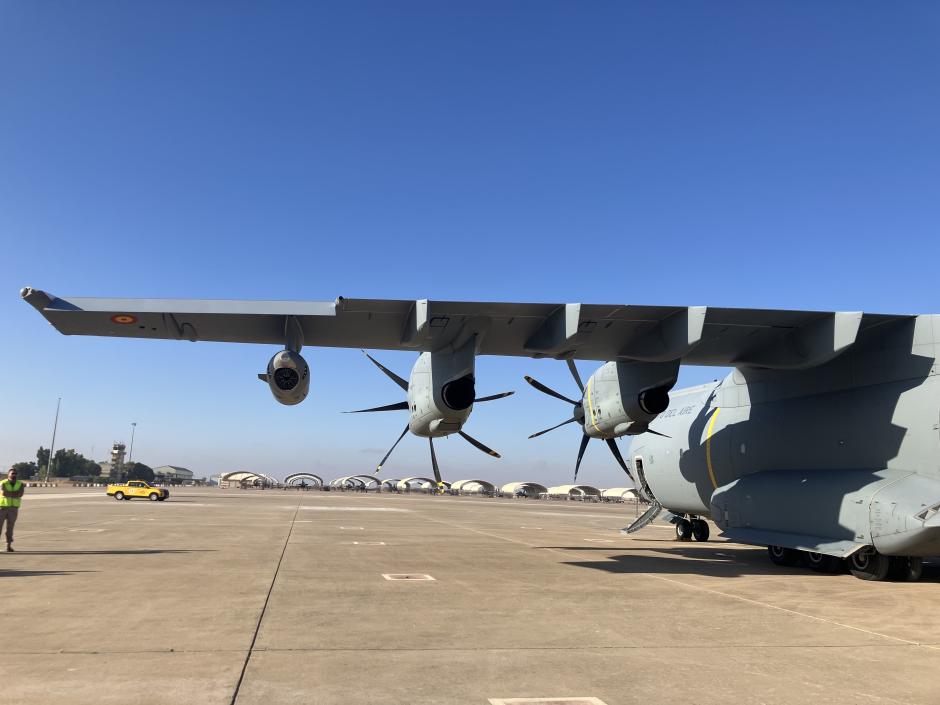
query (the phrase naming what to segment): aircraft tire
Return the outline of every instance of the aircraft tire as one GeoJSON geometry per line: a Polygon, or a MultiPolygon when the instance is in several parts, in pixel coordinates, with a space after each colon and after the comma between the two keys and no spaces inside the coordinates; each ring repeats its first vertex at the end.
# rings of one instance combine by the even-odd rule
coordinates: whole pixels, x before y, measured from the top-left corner
{"type": "Polygon", "coordinates": [[[830,574],[838,573],[842,568],[842,562],[839,558],[820,553],[810,552],[806,552],[804,556],[807,566],[816,572],[830,574]]]}
{"type": "Polygon", "coordinates": [[[771,561],[776,565],[786,567],[791,567],[798,564],[801,557],[798,550],[772,545],[768,547],[768,554],[771,561]]]}
{"type": "Polygon", "coordinates": [[[675,524],[676,540],[681,541],[688,541],[692,540],[693,532],[693,525],[690,520],[682,518],[675,524]]]}
{"type": "Polygon", "coordinates": [[[889,575],[891,579],[903,581],[914,582],[920,580],[923,574],[923,559],[919,557],[893,557],[890,559],[891,565],[889,575]]]}
{"type": "Polygon", "coordinates": [[[705,542],[709,540],[710,530],[708,524],[706,521],[699,519],[695,519],[691,521],[692,528],[691,528],[693,540],[700,542],[705,542]]]}
{"type": "Polygon", "coordinates": [[[865,547],[850,556],[848,562],[850,572],[856,577],[863,580],[882,581],[888,577],[892,562],[890,558],[879,553],[872,547],[865,547]]]}

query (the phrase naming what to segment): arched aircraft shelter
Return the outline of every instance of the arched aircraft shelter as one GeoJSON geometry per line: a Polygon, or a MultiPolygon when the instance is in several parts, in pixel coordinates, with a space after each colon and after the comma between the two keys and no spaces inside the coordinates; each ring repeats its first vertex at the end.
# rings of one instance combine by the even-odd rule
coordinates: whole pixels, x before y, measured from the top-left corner
{"type": "Polygon", "coordinates": [[[451,490],[464,494],[474,494],[493,495],[496,491],[496,486],[488,481],[477,479],[468,479],[454,482],[451,486],[451,490]]]}
{"type": "Polygon", "coordinates": [[[321,488],[324,484],[323,479],[316,474],[304,472],[300,472],[287,475],[284,480],[284,485],[290,485],[299,484],[302,482],[309,482],[321,488]]]}

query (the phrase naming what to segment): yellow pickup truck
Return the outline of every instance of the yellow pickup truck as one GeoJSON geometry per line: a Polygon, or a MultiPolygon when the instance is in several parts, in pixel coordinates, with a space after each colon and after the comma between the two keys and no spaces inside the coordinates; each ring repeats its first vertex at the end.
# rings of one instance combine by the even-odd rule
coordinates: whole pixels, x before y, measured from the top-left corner
{"type": "Polygon", "coordinates": [[[147,481],[137,480],[133,480],[123,484],[111,484],[107,486],[107,495],[112,496],[117,500],[129,500],[133,497],[147,498],[151,501],[164,501],[169,495],[168,489],[152,486],[147,481]]]}

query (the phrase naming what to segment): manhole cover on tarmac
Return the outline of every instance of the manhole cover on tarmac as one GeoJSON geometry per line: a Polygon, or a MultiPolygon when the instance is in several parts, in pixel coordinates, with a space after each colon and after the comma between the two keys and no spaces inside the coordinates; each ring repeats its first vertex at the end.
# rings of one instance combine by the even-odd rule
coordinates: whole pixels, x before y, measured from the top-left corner
{"type": "Polygon", "coordinates": [[[435,578],[426,574],[382,574],[383,578],[390,581],[435,581],[435,578]]]}

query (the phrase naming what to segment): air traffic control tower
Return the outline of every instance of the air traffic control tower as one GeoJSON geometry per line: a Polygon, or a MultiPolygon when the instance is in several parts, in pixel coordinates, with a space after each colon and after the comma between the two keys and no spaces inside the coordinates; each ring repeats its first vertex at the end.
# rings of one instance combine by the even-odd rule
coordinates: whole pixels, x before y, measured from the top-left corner
{"type": "Polygon", "coordinates": [[[124,466],[125,453],[126,447],[124,443],[118,442],[114,442],[111,452],[111,459],[110,476],[118,478],[122,477],[124,466]]]}

